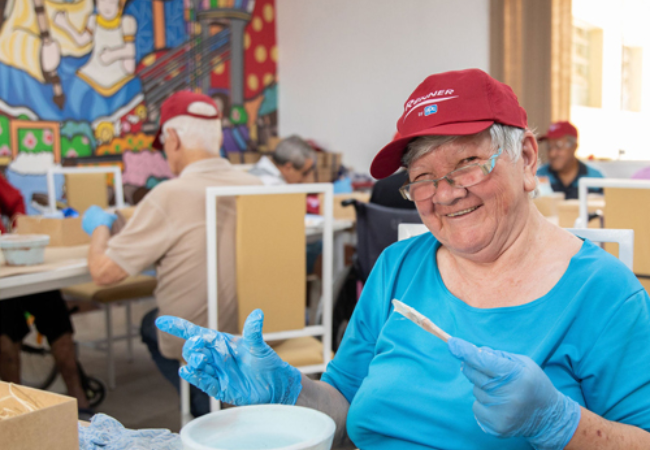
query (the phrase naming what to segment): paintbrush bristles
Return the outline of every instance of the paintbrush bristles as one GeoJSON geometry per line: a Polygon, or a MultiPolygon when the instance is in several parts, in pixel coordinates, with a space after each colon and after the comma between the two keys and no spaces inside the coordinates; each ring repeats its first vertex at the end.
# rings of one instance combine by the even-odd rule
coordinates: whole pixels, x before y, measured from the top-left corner
{"type": "Polygon", "coordinates": [[[444,341],[446,343],[451,336],[436,325],[429,319],[413,308],[405,304],[398,300],[394,299],[392,301],[396,311],[422,328],[444,341]]]}

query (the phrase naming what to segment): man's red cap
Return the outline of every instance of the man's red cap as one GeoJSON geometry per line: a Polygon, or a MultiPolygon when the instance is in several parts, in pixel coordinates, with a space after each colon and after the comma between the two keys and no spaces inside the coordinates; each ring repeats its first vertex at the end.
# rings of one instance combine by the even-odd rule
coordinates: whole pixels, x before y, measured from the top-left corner
{"type": "Polygon", "coordinates": [[[173,94],[162,103],[160,113],[160,121],[159,128],[152,144],[152,148],[162,151],[163,145],[160,140],[164,124],[169,120],[178,116],[184,115],[208,120],[211,119],[218,119],[220,115],[217,104],[209,96],[202,94],[189,91],[180,91],[173,94]]]}
{"type": "Polygon", "coordinates": [[[550,125],[549,129],[546,135],[540,137],[538,140],[541,141],[548,139],[559,139],[566,136],[571,136],[577,139],[578,135],[578,131],[574,125],[567,121],[560,121],[554,123],[550,125]]]}
{"type": "Polygon", "coordinates": [[[409,142],[416,137],[430,135],[469,135],[478,133],[497,123],[527,129],[527,116],[525,111],[519,104],[516,96],[510,87],[492,78],[486,73],[478,69],[447,72],[428,76],[413,92],[404,105],[404,112],[396,124],[400,137],[387,145],[376,155],[371,165],[370,171],[372,176],[379,179],[389,176],[401,166],[402,155],[409,142]]]}

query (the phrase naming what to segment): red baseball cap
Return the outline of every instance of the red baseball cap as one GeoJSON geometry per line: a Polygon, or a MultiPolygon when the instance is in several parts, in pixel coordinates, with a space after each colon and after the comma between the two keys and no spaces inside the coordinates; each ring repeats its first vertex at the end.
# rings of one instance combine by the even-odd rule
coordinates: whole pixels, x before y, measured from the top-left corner
{"type": "Polygon", "coordinates": [[[204,94],[187,91],[180,91],[173,94],[162,103],[160,113],[160,124],[151,147],[162,151],[163,145],[160,140],[164,124],[169,120],[178,116],[184,115],[208,120],[220,118],[220,113],[217,105],[212,98],[204,94]]]}
{"type": "Polygon", "coordinates": [[[378,179],[384,178],[395,172],[401,165],[402,154],[410,141],[414,138],[429,135],[469,135],[478,133],[497,123],[527,129],[527,114],[519,104],[516,96],[510,87],[494,79],[480,69],[469,69],[461,71],[454,71],[431,75],[424,80],[409,97],[404,106],[404,111],[396,126],[401,137],[386,145],[375,157],[370,168],[371,175],[378,179]]]}
{"type": "Polygon", "coordinates": [[[540,137],[538,140],[541,141],[548,139],[559,139],[566,136],[571,136],[577,139],[578,135],[578,131],[574,125],[567,121],[560,121],[554,123],[550,125],[549,129],[545,135],[540,137]]]}

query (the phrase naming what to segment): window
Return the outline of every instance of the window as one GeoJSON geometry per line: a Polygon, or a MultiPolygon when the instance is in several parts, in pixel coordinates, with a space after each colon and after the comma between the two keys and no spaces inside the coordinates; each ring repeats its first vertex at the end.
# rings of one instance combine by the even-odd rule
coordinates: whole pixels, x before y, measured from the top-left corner
{"type": "Polygon", "coordinates": [[[642,65],[642,47],[623,46],[622,51],[622,56],[621,97],[621,109],[625,111],[640,112],[641,108],[642,65]]]}
{"type": "Polygon", "coordinates": [[[602,64],[603,34],[601,29],[592,26],[582,21],[574,20],[573,28],[572,61],[571,88],[571,103],[574,105],[600,108],[602,104],[602,64]]]}

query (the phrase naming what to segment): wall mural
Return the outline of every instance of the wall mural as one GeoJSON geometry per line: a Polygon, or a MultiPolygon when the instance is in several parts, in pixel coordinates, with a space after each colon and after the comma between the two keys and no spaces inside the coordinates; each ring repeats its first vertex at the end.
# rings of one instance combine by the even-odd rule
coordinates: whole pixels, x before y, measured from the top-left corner
{"type": "Polygon", "coordinates": [[[24,191],[30,190],[50,164],[90,165],[117,164],[124,168],[125,193],[141,188],[149,188],[171,176],[161,153],[150,151],[162,101],[173,92],[185,89],[200,91],[213,97],[221,107],[224,117],[224,153],[240,152],[266,145],[270,137],[277,135],[277,56],[274,0],[0,0],[0,102],[0,160],[11,161],[6,173],[8,179],[24,191]]]}

